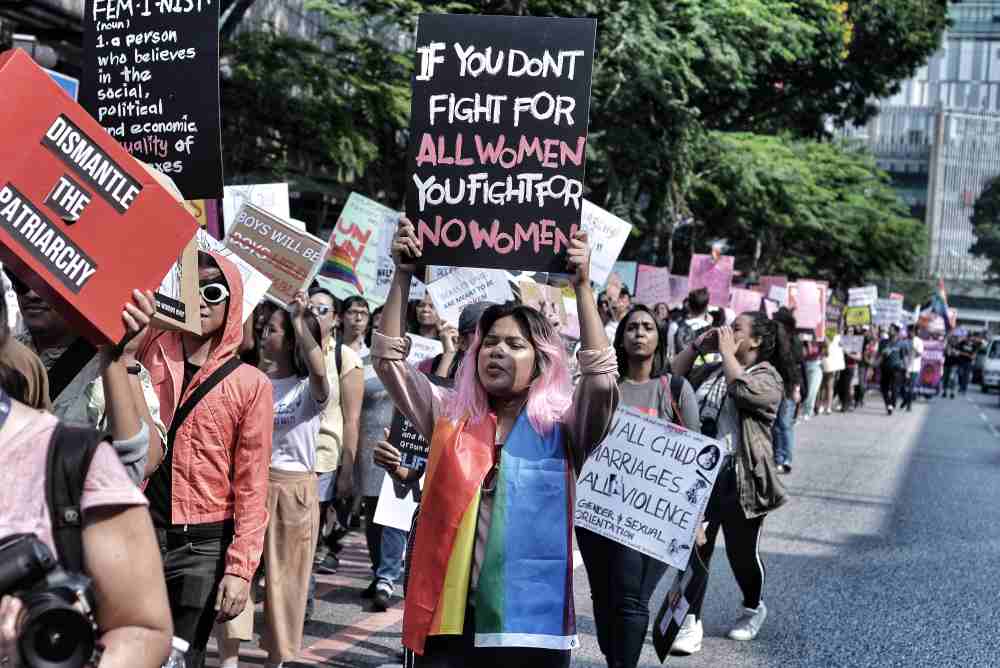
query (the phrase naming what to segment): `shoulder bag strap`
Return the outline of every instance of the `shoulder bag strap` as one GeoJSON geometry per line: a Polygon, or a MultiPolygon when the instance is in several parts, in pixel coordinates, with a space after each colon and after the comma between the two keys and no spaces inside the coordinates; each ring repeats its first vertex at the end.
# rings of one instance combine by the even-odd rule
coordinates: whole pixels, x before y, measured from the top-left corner
{"type": "Polygon", "coordinates": [[[49,392],[50,400],[54,401],[85,366],[89,363],[96,353],[96,347],[81,337],[76,339],[56,361],[47,373],[49,382],[49,392]]]}
{"type": "Polygon", "coordinates": [[[65,570],[72,572],[82,572],[83,566],[81,499],[84,485],[94,453],[103,439],[97,430],[80,426],[72,426],[59,422],[56,427],[49,445],[47,458],[46,499],[52,523],[53,538],[60,563],[65,570]]]}
{"type": "Polygon", "coordinates": [[[168,447],[172,447],[178,429],[198,403],[217,385],[243,363],[236,357],[232,357],[215,371],[195,389],[177,410],[174,416],[167,438],[168,447]]]}
{"type": "Polygon", "coordinates": [[[680,396],[683,386],[683,377],[673,374],[667,376],[660,376],[660,383],[663,391],[667,393],[670,401],[674,419],[674,423],[684,428],[687,428],[677,401],[676,397],[680,396]]]}

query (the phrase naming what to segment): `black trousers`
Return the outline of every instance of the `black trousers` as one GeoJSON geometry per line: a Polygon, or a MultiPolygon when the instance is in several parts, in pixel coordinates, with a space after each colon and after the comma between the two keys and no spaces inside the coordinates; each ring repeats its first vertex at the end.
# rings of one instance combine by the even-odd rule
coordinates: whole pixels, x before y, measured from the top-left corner
{"type": "Polygon", "coordinates": [[[380,563],[381,557],[381,549],[382,525],[376,524],[374,520],[378,500],[378,496],[372,497],[366,496],[362,498],[362,511],[366,520],[365,532],[366,542],[372,566],[373,577],[380,563]]]}
{"type": "Polygon", "coordinates": [[[609,668],[635,668],[638,664],[649,625],[649,599],[667,569],[666,564],[585,529],[579,528],[575,532],[589,580],[599,647],[604,655],[609,668]]]}
{"type": "Polygon", "coordinates": [[[182,534],[168,533],[161,529],[156,529],[166,580],[166,585],[174,629],[174,635],[187,641],[190,647],[186,657],[186,668],[201,668],[204,662],[205,649],[216,619],[215,604],[218,586],[224,574],[225,556],[232,537],[210,540],[192,540],[182,534]]]}
{"type": "MultiPolygon", "coordinates": [[[[759,551],[759,540],[765,515],[749,519],[745,517],[734,492],[735,482],[733,470],[722,469],[713,494],[714,500],[709,502],[708,523],[705,532],[707,540],[706,544],[697,549],[708,571],[720,527],[725,536],[728,561],[743,596],[743,607],[756,608],[760,605],[766,573],[759,551]]],[[[688,613],[700,619],[707,583],[700,594],[692,603],[688,613]]]]}
{"type": "Polygon", "coordinates": [[[426,639],[424,656],[416,655],[408,650],[405,653],[404,665],[408,668],[570,668],[570,651],[512,647],[508,648],[478,648],[474,646],[475,630],[474,610],[471,606],[467,608],[462,636],[430,636],[426,639]]]}
{"type": "Polygon", "coordinates": [[[903,371],[890,369],[886,366],[882,366],[880,372],[880,381],[881,389],[886,407],[896,408],[897,400],[903,380],[903,371]]]}

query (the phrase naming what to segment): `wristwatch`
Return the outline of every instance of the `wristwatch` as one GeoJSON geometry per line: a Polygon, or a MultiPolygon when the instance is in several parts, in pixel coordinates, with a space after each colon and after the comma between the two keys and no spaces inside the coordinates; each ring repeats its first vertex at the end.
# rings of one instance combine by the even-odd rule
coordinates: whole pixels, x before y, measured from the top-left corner
{"type": "Polygon", "coordinates": [[[133,365],[126,366],[127,373],[133,375],[140,375],[142,368],[138,363],[133,365]]]}

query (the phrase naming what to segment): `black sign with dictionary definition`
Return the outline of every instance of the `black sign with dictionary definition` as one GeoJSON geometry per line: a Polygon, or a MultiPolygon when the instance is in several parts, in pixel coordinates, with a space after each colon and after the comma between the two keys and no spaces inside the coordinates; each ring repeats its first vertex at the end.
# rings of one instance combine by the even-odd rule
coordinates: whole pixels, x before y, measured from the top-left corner
{"type": "Polygon", "coordinates": [[[134,158],[149,164],[173,179],[186,200],[221,198],[223,193],[219,83],[218,0],[86,0],[84,15],[84,70],[81,80],[80,103],[134,158]]]}

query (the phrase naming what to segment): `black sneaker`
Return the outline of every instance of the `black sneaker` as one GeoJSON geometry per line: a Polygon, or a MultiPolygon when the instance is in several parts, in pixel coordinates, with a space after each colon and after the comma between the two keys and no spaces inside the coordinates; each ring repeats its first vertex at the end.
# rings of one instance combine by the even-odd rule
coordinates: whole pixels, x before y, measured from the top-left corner
{"type": "Polygon", "coordinates": [[[371,599],[375,596],[376,588],[376,582],[373,581],[360,595],[362,599],[371,599]]]}
{"type": "Polygon", "coordinates": [[[322,561],[315,566],[315,572],[322,574],[335,574],[338,572],[340,563],[338,557],[332,553],[328,553],[322,561]]]}
{"type": "Polygon", "coordinates": [[[378,612],[384,612],[390,607],[392,595],[383,588],[376,588],[373,598],[373,609],[378,612]]]}
{"type": "Polygon", "coordinates": [[[787,464],[778,465],[777,470],[778,473],[783,475],[791,473],[791,466],[787,464]]]}

